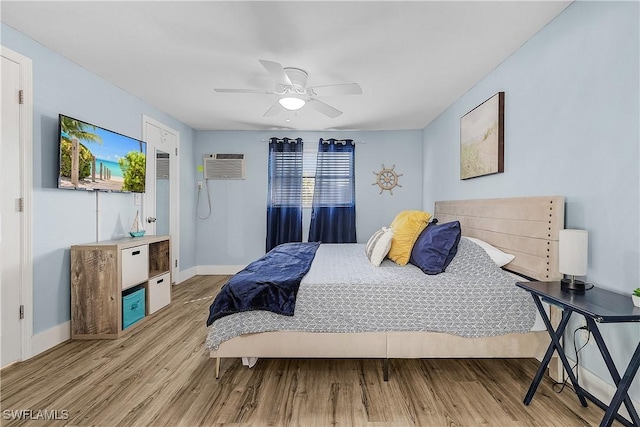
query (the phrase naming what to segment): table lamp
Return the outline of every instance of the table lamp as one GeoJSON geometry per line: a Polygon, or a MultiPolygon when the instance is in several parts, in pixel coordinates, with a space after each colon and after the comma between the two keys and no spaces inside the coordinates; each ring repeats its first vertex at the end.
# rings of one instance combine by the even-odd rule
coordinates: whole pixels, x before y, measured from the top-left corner
{"type": "Polygon", "coordinates": [[[561,289],[569,291],[576,291],[580,292],[585,290],[585,282],[575,279],[575,276],[585,276],[587,272],[588,256],[588,234],[587,230],[569,229],[559,230],[559,272],[570,277],[561,279],[561,289]]]}

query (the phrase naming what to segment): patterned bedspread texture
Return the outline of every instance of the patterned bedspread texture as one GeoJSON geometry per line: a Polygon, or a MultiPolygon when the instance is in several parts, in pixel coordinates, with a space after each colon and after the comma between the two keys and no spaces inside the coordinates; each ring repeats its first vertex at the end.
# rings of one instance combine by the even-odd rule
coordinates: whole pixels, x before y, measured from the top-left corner
{"type": "Polygon", "coordinates": [[[482,337],[528,332],[534,324],[536,309],[528,293],[515,286],[515,280],[496,265],[481,247],[463,237],[458,247],[458,252],[445,272],[437,275],[427,275],[413,265],[400,266],[387,259],[378,267],[372,266],[366,257],[363,244],[321,244],[312,265],[299,286],[294,316],[284,316],[266,311],[253,311],[234,314],[218,319],[210,326],[205,347],[214,351],[222,342],[243,334],[285,330],[289,331],[346,333],[384,331],[429,331],[453,334],[465,337],[482,337]]]}

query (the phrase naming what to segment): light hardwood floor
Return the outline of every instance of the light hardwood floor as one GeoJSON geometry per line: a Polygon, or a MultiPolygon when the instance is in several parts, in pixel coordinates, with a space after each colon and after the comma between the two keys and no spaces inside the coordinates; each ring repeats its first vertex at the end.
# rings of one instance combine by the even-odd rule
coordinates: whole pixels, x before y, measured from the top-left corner
{"type": "Polygon", "coordinates": [[[1,426],[27,425],[124,426],[134,425],[173,426],[540,426],[597,426],[604,413],[592,404],[583,409],[571,389],[557,395],[548,376],[542,383],[530,406],[523,406],[522,400],[537,367],[537,361],[526,359],[459,360],[391,360],[389,382],[383,382],[380,360],[260,360],[254,368],[248,369],[235,359],[223,360],[220,380],[214,378],[214,364],[204,347],[208,306],[227,276],[197,276],[173,288],[173,303],[117,341],[69,341],[30,360],[4,369],[1,373],[1,426]],[[56,411],[61,418],[68,410],[68,419],[55,421],[7,419],[10,411],[29,410],[37,417],[39,410],[56,411]]]}

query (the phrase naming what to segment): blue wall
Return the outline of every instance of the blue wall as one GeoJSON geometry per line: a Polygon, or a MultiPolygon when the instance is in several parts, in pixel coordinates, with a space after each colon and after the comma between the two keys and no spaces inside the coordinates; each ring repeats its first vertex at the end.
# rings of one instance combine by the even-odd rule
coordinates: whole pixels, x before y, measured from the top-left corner
{"type": "MultiPolygon", "coordinates": [[[[33,325],[34,335],[70,320],[70,245],[95,241],[97,232],[101,240],[123,237],[127,234],[139,207],[134,205],[134,196],[130,194],[89,192],[57,189],[58,157],[58,114],[62,113],[138,139],[142,138],[142,114],[147,115],[179,131],[183,150],[181,171],[190,170],[194,131],[180,122],[82,68],[2,23],[1,32],[2,45],[30,58],[33,64],[33,262],[33,325]],[[101,210],[96,218],[96,196],[101,210]]],[[[193,204],[191,191],[192,174],[188,173],[187,179],[181,179],[182,202],[181,251],[181,269],[194,265],[193,237],[195,229],[190,208],[193,204]]]]}
{"type": "MultiPolygon", "coordinates": [[[[635,2],[575,2],[442,114],[424,130],[424,209],[431,209],[435,200],[547,195],[566,196],[566,228],[581,228],[589,231],[589,267],[587,279],[601,287],[628,295],[640,285],[639,248],[640,193],[639,80],[639,4],[635,2]],[[462,181],[459,177],[459,118],[498,91],[505,91],[505,173],[462,181]]],[[[628,324],[623,327],[606,325],[602,328],[619,370],[626,365],[640,337],[640,324],[628,324]]],[[[596,347],[589,344],[579,358],[585,367],[610,383],[610,377],[596,347]]],[[[636,381],[632,394],[640,400],[640,381],[636,381]]]]}
{"type": "MultiPolygon", "coordinates": [[[[245,180],[209,180],[209,189],[213,205],[211,218],[197,221],[197,264],[201,266],[245,265],[263,255],[265,250],[266,224],[268,145],[267,140],[271,137],[301,137],[305,144],[316,146],[320,138],[348,138],[361,143],[355,144],[357,237],[359,242],[366,242],[373,232],[383,226],[389,225],[397,213],[403,209],[422,209],[422,132],[417,131],[397,131],[359,132],[351,131],[301,132],[289,131],[285,133],[274,131],[203,131],[196,133],[195,166],[202,164],[202,155],[206,153],[245,153],[247,173],[245,180]],[[371,185],[375,182],[374,171],[379,171],[383,163],[387,168],[396,165],[395,171],[404,175],[399,178],[400,187],[396,187],[391,195],[386,190],[382,195],[378,186],[371,185]]],[[[198,211],[201,217],[207,213],[205,196],[203,192],[198,211]]],[[[308,222],[309,211],[305,209],[304,218],[308,222]]],[[[196,180],[202,180],[202,174],[196,173],[196,180]]]]}

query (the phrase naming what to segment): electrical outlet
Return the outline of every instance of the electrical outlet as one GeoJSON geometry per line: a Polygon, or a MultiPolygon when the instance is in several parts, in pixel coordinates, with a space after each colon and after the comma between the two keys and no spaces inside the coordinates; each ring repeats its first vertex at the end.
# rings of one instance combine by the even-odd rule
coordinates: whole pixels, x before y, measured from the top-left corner
{"type": "Polygon", "coordinates": [[[197,184],[198,189],[202,189],[203,187],[203,183],[202,181],[198,181],[197,184]]]}

